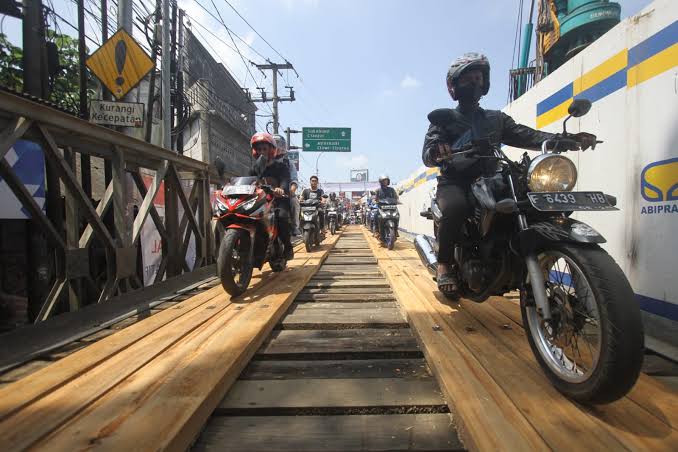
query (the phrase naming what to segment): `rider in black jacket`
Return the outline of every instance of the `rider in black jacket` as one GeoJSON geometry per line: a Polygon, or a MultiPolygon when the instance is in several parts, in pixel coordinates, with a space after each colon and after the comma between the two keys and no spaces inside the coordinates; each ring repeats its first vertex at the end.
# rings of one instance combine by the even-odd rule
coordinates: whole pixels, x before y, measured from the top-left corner
{"type": "Polygon", "coordinates": [[[270,134],[261,132],[253,135],[251,139],[252,155],[256,159],[249,175],[260,177],[273,187],[276,197],[273,202],[276,213],[279,235],[285,246],[285,256],[288,261],[294,258],[294,253],[290,233],[290,186],[291,178],[290,167],[286,159],[278,158],[278,151],[274,138],[270,134]]]}
{"type": "MultiPolygon", "coordinates": [[[[488,59],[483,54],[467,53],[453,62],[447,74],[447,87],[452,99],[459,102],[455,111],[455,119],[444,127],[430,125],[425,137],[422,158],[425,165],[431,167],[439,166],[441,174],[438,178],[436,199],[442,213],[442,220],[439,226],[437,239],[439,244],[437,284],[440,289],[452,293],[458,291],[458,281],[453,262],[453,254],[454,244],[459,241],[462,224],[471,213],[471,204],[469,199],[470,183],[482,173],[483,166],[487,161],[479,160],[462,169],[446,161],[439,159],[448,157],[453,154],[452,144],[470,130],[473,124],[475,137],[489,138],[490,142],[534,150],[540,149],[542,142],[555,136],[554,134],[538,131],[526,126],[518,124],[508,115],[500,111],[482,109],[479,105],[480,98],[488,93],[490,85],[490,67],[488,59]]],[[[573,136],[585,149],[595,144],[595,135],[581,133],[573,136]]]]}

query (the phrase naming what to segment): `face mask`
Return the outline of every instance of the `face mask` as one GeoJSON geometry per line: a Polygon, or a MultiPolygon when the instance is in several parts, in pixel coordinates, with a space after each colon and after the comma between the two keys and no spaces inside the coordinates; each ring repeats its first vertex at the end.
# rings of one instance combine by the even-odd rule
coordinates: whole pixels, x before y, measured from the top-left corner
{"type": "Polygon", "coordinates": [[[464,86],[460,86],[455,89],[455,93],[459,102],[462,103],[473,103],[478,102],[482,95],[482,87],[476,84],[472,83],[464,86]]]}

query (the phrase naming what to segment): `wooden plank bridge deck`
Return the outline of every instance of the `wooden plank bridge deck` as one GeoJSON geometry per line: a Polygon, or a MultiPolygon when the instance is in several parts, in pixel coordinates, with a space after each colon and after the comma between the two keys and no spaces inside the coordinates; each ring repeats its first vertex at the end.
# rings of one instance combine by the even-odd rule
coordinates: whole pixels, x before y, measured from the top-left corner
{"type": "Polygon", "coordinates": [[[675,450],[678,446],[678,393],[645,374],[627,397],[611,405],[586,407],[570,402],[553,389],[533,357],[522,328],[517,301],[498,296],[481,305],[470,302],[450,303],[440,295],[409,242],[399,241],[393,251],[384,249],[360,227],[347,227],[340,237],[330,237],[317,252],[298,252],[289,269],[281,274],[257,273],[247,294],[241,300],[231,300],[213,279],[176,299],[155,307],[144,317],[122,322],[0,376],[0,450],[213,450],[344,451],[371,450],[675,450]]]}

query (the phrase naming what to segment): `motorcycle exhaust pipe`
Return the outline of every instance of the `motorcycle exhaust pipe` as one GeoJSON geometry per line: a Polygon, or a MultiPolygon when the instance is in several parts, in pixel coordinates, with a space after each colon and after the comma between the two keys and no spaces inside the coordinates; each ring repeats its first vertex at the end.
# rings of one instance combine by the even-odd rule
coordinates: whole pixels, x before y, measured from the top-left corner
{"type": "Polygon", "coordinates": [[[424,235],[417,235],[414,240],[414,244],[421,261],[427,269],[432,275],[436,275],[437,271],[437,259],[435,253],[431,244],[428,237],[424,235]]]}

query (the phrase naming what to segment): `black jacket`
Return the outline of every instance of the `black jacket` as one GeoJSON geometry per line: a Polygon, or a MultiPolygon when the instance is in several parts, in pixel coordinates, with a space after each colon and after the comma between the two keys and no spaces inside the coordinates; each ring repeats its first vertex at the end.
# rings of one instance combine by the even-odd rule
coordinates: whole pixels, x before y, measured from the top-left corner
{"type": "Polygon", "coordinates": [[[385,187],[379,187],[376,191],[376,201],[383,201],[387,199],[391,199],[398,200],[398,196],[396,190],[392,187],[389,186],[385,187]]]}
{"type": "MultiPolygon", "coordinates": [[[[282,160],[274,160],[271,164],[266,167],[260,177],[265,179],[266,183],[275,188],[282,188],[289,196],[289,187],[291,179],[290,169],[286,162],[282,160]]],[[[250,171],[250,176],[259,176],[256,167],[250,171]]]]}
{"type": "Polygon", "coordinates": [[[438,178],[439,183],[465,183],[471,181],[481,174],[482,167],[487,161],[480,161],[462,170],[449,162],[436,162],[435,157],[438,144],[447,144],[452,145],[461,138],[470,137],[472,122],[475,114],[476,127],[475,134],[477,138],[489,138],[493,144],[503,144],[531,150],[539,150],[543,141],[554,137],[554,134],[539,131],[517,123],[509,116],[501,111],[493,110],[485,110],[479,107],[472,111],[462,112],[458,106],[454,111],[456,119],[444,127],[441,127],[431,124],[426,134],[422,154],[422,160],[426,166],[433,167],[440,166],[442,175],[438,178]]]}

